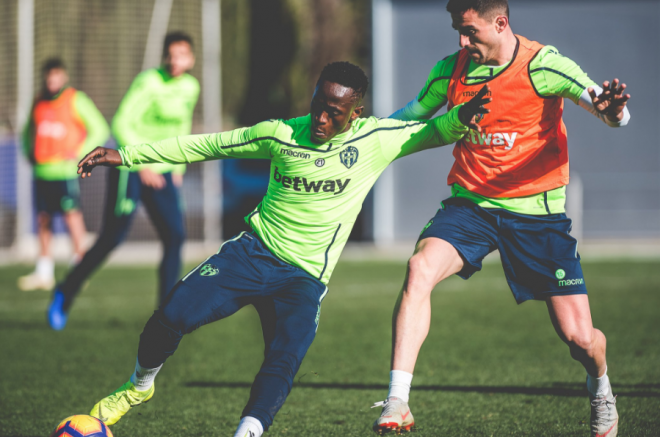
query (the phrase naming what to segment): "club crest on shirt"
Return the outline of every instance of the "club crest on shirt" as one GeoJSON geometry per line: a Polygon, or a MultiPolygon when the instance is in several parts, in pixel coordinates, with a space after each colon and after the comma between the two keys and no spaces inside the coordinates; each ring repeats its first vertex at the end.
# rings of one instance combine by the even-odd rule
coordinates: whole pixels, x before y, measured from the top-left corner
{"type": "Polygon", "coordinates": [[[340,159],[341,163],[345,165],[349,169],[356,163],[358,159],[359,153],[357,148],[353,146],[349,146],[339,154],[340,159]]]}
{"type": "Polygon", "coordinates": [[[201,276],[214,276],[218,274],[219,273],[219,269],[215,266],[210,264],[206,264],[201,268],[200,272],[201,276]]]}

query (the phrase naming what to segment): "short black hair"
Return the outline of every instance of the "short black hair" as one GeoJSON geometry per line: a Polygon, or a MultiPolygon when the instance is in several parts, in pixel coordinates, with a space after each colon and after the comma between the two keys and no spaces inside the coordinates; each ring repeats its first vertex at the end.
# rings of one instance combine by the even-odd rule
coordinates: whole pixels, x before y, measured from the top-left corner
{"type": "Polygon", "coordinates": [[[169,33],[165,37],[163,47],[163,58],[166,58],[169,54],[169,47],[173,44],[179,42],[184,42],[188,43],[191,49],[193,49],[193,42],[192,37],[186,33],[181,31],[174,31],[169,33]]]}
{"type": "Polygon", "coordinates": [[[327,65],[323,69],[317,82],[317,86],[325,81],[335,83],[354,90],[354,95],[359,102],[366,94],[369,85],[369,81],[363,70],[358,66],[346,61],[334,62],[327,65]]]}
{"type": "Polygon", "coordinates": [[[55,58],[50,58],[45,61],[43,65],[42,70],[43,74],[48,74],[51,70],[58,69],[65,70],[66,72],[66,67],[62,59],[58,57],[53,57],[55,58]]]}
{"type": "Polygon", "coordinates": [[[449,0],[446,9],[450,14],[461,14],[469,10],[474,10],[482,18],[488,18],[486,19],[494,18],[494,14],[498,12],[503,12],[509,18],[509,11],[508,0],[449,0]]]}

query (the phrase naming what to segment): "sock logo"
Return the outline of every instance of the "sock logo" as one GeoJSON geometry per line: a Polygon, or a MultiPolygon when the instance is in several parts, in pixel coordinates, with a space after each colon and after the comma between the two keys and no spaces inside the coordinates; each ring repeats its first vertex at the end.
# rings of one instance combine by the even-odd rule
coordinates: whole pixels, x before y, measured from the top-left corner
{"type": "Polygon", "coordinates": [[[212,276],[219,274],[219,269],[215,266],[211,264],[206,264],[201,268],[200,273],[201,276],[209,277],[212,276]]]}

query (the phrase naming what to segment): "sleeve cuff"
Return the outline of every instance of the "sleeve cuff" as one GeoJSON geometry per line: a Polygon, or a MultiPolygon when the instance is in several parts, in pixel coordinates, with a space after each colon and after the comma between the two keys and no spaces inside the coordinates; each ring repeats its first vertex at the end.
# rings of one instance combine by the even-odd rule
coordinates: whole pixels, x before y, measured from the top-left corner
{"type": "Polygon", "coordinates": [[[132,161],[129,159],[125,148],[119,148],[118,151],[122,160],[122,165],[126,166],[127,168],[131,168],[133,165],[132,161]]]}
{"type": "Polygon", "coordinates": [[[604,120],[607,125],[611,127],[622,127],[627,125],[631,118],[630,113],[627,107],[625,107],[623,113],[623,118],[619,121],[612,121],[610,120],[606,117],[604,117],[604,120]]]}

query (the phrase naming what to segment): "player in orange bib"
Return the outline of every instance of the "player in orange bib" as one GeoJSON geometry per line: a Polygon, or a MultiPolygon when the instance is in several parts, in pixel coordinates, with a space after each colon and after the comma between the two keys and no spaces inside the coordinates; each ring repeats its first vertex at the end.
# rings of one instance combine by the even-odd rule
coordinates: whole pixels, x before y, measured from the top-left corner
{"type": "Polygon", "coordinates": [[[50,253],[50,244],[52,237],[51,223],[54,214],[62,214],[70,235],[74,254],[71,264],[76,264],[84,254],[84,239],[86,231],[80,206],[80,191],[77,176],[77,162],[90,150],[104,144],[109,136],[109,127],[103,116],[86,94],[68,85],[68,76],[63,62],[57,57],[46,61],[43,68],[43,89],[35,101],[22,136],[23,151],[33,167],[35,201],[37,212],[37,231],[40,244],[40,252],[35,271],[18,279],[18,287],[24,291],[41,290],[50,291],[54,285],[54,263],[50,253]]]}
{"type": "Polygon", "coordinates": [[[481,262],[488,253],[499,250],[507,280],[518,304],[531,299],[545,301],[555,330],[570,349],[571,356],[585,367],[591,403],[591,436],[615,437],[618,429],[618,416],[607,373],[605,335],[593,327],[585,282],[575,239],[570,234],[571,222],[565,215],[565,188],[569,181],[569,166],[566,129],[562,120],[564,98],[569,98],[611,127],[625,126],[630,118],[626,105],[630,97],[617,79],[599,87],[573,61],[560,55],[555,48],[534,42],[513,33],[509,24],[508,0],[450,0],[446,8],[451,14],[454,28],[459,32],[461,50],[437,63],[419,96],[391,117],[406,120],[427,119],[447,103],[449,109],[468,100],[487,84],[493,100],[477,129],[473,129],[456,144],[453,154],[455,161],[448,178],[452,195],[423,230],[411,259],[402,291],[396,305],[393,323],[393,352],[389,394],[373,427],[379,434],[409,429],[415,424],[408,403],[413,370],[421,347],[429,331],[431,311],[430,297],[433,287],[454,273],[466,279],[481,269],[481,262]]]}

